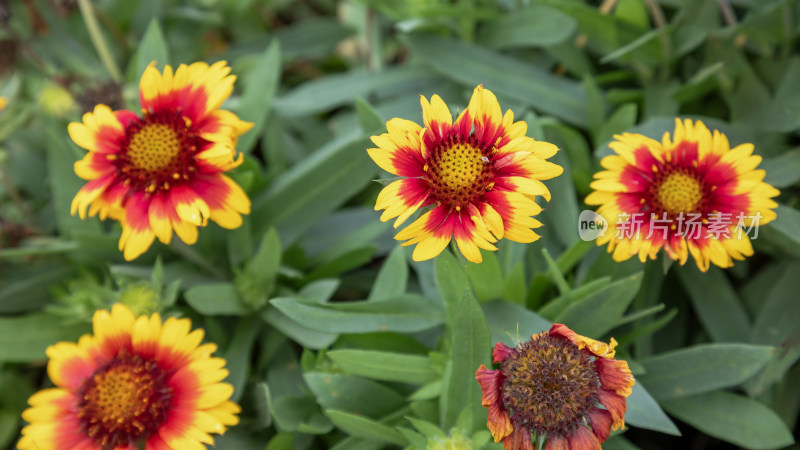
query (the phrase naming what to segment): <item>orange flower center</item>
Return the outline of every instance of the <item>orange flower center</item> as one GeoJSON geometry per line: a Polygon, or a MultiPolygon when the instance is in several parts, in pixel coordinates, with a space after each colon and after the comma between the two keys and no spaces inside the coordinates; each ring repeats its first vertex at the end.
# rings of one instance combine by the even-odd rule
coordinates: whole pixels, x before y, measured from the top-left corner
{"type": "Polygon", "coordinates": [[[131,162],[135,166],[150,172],[157,171],[171,164],[180,151],[181,147],[181,142],[176,132],[168,125],[155,123],[146,125],[133,135],[129,143],[128,152],[131,162]]]}
{"type": "Polygon", "coordinates": [[[665,177],[661,183],[657,188],[656,196],[657,200],[665,211],[676,216],[680,213],[692,213],[696,211],[702,202],[703,194],[703,188],[699,180],[693,176],[682,172],[673,172],[665,177]]]}
{"type": "Polygon", "coordinates": [[[470,203],[475,201],[478,197],[492,188],[491,178],[493,174],[493,166],[489,158],[484,151],[474,144],[472,136],[465,142],[461,142],[460,138],[451,138],[432,150],[425,167],[429,181],[433,188],[433,196],[438,203],[448,204],[458,210],[470,203]]]}
{"type": "Polygon", "coordinates": [[[505,379],[502,389],[502,401],[507,410],[511,411],[512,420],[516,425],[526,427],[538,433],[559,433],[563,435],[570,434],[575,426],[580,425],[589,412],[598,403],[598,392],[601,387],[599,377],[594,366],[592,357],[564,338],[551,336],[546,332],[535,335],[531,340],[516,347],[511,355],[503,363],[501,369],[505,379]]]}
{"type": "Polygon", "coordinates": [[[114,448],[136,442],[147,438],[157,430],[166,417],[172,395],[172,388],[167,385],[166,376],[155,362],[124,352],[98,370],[82,385],[78,413],[82,430],[101,448],[114,448]]]}

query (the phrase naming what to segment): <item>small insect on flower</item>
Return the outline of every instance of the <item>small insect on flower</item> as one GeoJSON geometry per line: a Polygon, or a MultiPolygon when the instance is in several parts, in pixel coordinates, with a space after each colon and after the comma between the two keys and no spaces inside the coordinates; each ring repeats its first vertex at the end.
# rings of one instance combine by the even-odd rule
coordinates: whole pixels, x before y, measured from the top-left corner
{"type": "Polygon", "coordinates": [[[436,257],[454,238],[461,253],[470,261],[478,263],[483,260],[479,249],[496,250],[494,243],[503,238],[522,243],[533,242],[540,237],[531,230],[542,225],[531,217],[542,210],[533,199],[539,195],[550,201],[550,193],[542,181],[561,175],[563,168],[546,160],[558,152],[555,145],[526,137],[527,124],[521,121],[515,122],[513,112],[509,110],[503,115],[495,94],[481,86],[477,86],[467,107],[454,122],[451,113],[441,98],[435,94],[430,101],[421,96],[424,128],[412,121],[396,118],[387,122],[388,132],[371,138],[377,148],[368,149],[370,157],[383,169],[402,178],[389,184],[378,195],[374,210],[385,210],[380,217],[383,222],[397,217],[394,226],[398,227],[421,208],[428,210],[394,237],[405,245],[415,245],[413,260],[420,261],[436,257]]]}
{"type": "Polygon", "coordinates": [[[538,438],[547,438],[546,450],[596,450],[608,438],[610,431],[624,427],[624,417],[627,406],[626,397],[630,395],[635,382],[626,361],[614,359],[616,342],[612,337],[610,345],[581,336],[561,324],[554,324],[549,331],[533,335],[530,340],[510,348],[501,343],[495,345],[492,358],[501,368],[489,371],[482,363],[475,376],[482,390],[482,404],[490,410],[487,424],[496,443],[502,441],[505,450],[534,450],[531,432],[538,438]]]}
{"type": "Polygon", "coordinates": [[[224,433],[227,428],[238,423],[239,406],[229,400],[233,392],[232,385],[220,382],[228,375],[223,359],[210,356],[218,348],[212,343],[202,344],[203,330],[190,331],[190,320],[170,318],[163,322],[158,314],[135,317],[127,307],[117,303],[110,311],[100,309],[93,317],[94,334],[82,336],[77,343],[61,342],[47,348],[49,377],[56,387],[41,390],[29,398],[30,407],[21,414],[29,424],[23,428],[18,449],[96,450],[144,448],[150,450],[205,448],[205,444],[213,444],[212,433],[224,433]]]}
{"type": "Polygon", "coordinates": [[[777,203],[771,199],[779,195],[779,191],[763,181],[766,171],[756,169],[762,158],[753,154],[754,146],[748,143],[731,148],[725,135],[715,130],[712,134],[702,122],[676,119],[675,131],[671,140],[668,131],[659,142],[639,134],[625,133],[616,136],[609,146],[617,153],[601,159],[601,164],[606,170],[596,173],[591,186],[594,190],[585,200],[588,205],[600,205],[597,211],[608,223],[609,231],[597,240],[598,245],[608,244],[608,250],[616,261],[623,261],[635,255],[643,262],[655,258],[662,247],[670,258],[684,264],[691,254],[700,270],[707,271],[711,263],[724,268],[733,266],[733,259],[741,260],[753,254],[751,239],[757,237],[758,227],[775,219],[777,203]]]}
{"type": "Polygon", "coordinates": [[[123,231],[118,245],[126,260],[134,259],[146,251],[157,237],[163,244],[171,241],[173,231],[187,244],[195,243],[198,236],[197,227],[207,226],[209,218],[228,230],[239,227],[243,221],[241,215],[250,213],[250,200],[241,188],[224,173],[243,163],[242,154],[237,158],[235,149],[237,137],[252,127],[251,123],[240,121],[236,114],[218,108],[231,94],[235,78],[224,61],[209,66],[203,62],[180,66],[175,72],[167,65],[162,75],[152,64],[145,70],[140,82],[141,117],[128,110],[114,111],[104,105],[97,105],[92,113],[84,114],[82,122],[71,123],[67,130],[75,143],[90,152],[75,164],[75,174],[89,182],[76,194],[71,207],[72,214],[78,213],[83,220],[87,215],[114,219],[121,223],[123,231]]]}

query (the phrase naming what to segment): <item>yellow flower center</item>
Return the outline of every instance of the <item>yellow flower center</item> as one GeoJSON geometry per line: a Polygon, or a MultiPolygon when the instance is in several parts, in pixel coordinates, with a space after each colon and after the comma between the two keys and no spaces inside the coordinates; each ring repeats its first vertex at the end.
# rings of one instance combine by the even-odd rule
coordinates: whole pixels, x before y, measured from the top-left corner
{"type": "Polygon", "coordinates": [[[492,188],[491,178],[493,173],[493,166],[489,157],[485,156],[482,150],[470,142],[462,142],[452,139],[432,150],[424,170],[428,173],[428,180],[431,184],[433,189],[433,196],[437,202],[452,205],[458,210],[473,201],[479,196],[492,188]]]}
{"type": "Polygon", "coordinates": [[[690,213],[695,212],[702,200],[703,194],[702,184],[694,177],[685,173],[680,172],[676,172],[668,175],[657,188],[657,199],[665,211],[676,216],[680,213],[690,213]]]}
{"type": "Polygon", "coordinates": [[[519,345],[503,363],[501,369],[505,379],[502,389],[502,401],[507,410],[511,412],[514,422],[539,433],[554,433],[567,434],[577,425],[581,424],[590,410],[595,407],[600,387],[599,378],[591,358],[566,339],[552,336],[545,332],[536,335],[530,340],[519,345]]]}
{"type": "Polygon", "coordinates": [[[472,186],[482,173],[483,168],[483,164],[481,160],[482,154],[480,150],[470,145],[460,144],[456,144],[444,149],[439,158],[438,170],[438,174],[440,178],[448,188],[457,191],[472,186]]]}
{"type": "Polygon", "coordinates": [[[141,358],[141,356],[124,353],[96,371],[82,386],[78,414],[81,424],[81,429],[99,446],[105,448],[113,448],[146,438],[156,431],[166,417],[172,395],[172,390],[165,381],[166,376],[155,362],[141,358]]]}
{"type": "Polygon", "coordinates": [[[143,127],[131,137],[128,147],[128,156],[132,164],[136,167],[150,172],[154,172],[169,166],[174,160],[181,150],[181,142],[178,135],[170,125],[154,123],[156,124],[148,124],[143,127]]]}

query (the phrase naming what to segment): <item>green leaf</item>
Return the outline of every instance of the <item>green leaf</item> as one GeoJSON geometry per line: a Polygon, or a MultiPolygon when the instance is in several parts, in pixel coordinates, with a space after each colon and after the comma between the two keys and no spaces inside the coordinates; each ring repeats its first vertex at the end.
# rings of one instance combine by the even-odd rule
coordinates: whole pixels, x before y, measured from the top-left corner
{"type": "Polygon", "coordinates": [[[641,383],[638,383],[633,386],[633,391],[627,399],[627,410],[625,414],[625,419],[628,424],[639,428],[643,428],[677,436],[681,435],[680,431],[664,412],[658,404],[647,391],[641,383]]]}
{"type": "MultiPolygon", "coordinates": [[[[333,18],[312,16],[297,21],[293,21],[291,25],[275,30],[275,37],[281,42],[281,46],[287,58],[293,61],[326,57],[331,54],[339,43],[355,33],[353,29],[333,18]]],[[[248,2],[235,2],[241,5],[248,5],[248,2]]]]}
{"type": "Polygon", "coordinates": [[[646,386],[655,399],[660,400],[689,396],[727,387],[735,386],[747,380],[759,371],[770,359],[776,350],[772,347],[756,345],[719,343],[721,344],[703,344],[662,354],[638,361],[647,371],[637,379],[646,386]]]}
{"type": "Polygon", "coordinates": [[[323,434],[331,431],[333,425],[326,416],[323,415],[318,405],[310,398],[302,398],[287,396],[281,396],[273,401],[273,407],[271,411],[276,424],[277,429],[283,431],[299,431],[303,433],[314,434],[323,434]]]}
{"type": "Polygon", "coordinates": [[[329,301],[339,287],[340,283],[340,279],[324,279],[316,280],[304,286],[298,293],[298,297],[320,303],[325,303],[329,301]]]}
{"type": "Polygon", "coordinates": [[[412,417],[406,417],[407,420],[423,435],[427,438],[445,438],[447,437],[443,431],[436,425],[430,422],[412,417]]]}
{"type": "Polygon", "coordinates": [[[294,320],[288,317],[276,308],[269,308],[260,314],[262,319],[270,325],[278,330],[286,336],[298,343],[304,347],[312,349],[321,349],[329,347],[338,338],[337,334],[324,333],[307,328],[294,320]]]}
{"type": "Polygon", "coordinates": [[[792,435],[783,422],[773,411],[758,401],[727,392],[715,391],[699,395],[662,402],[662,406],[671,414],[701,431],[709,435],[746,448],[761,449],[783,448],[794,443],[792,435]]]}
{"type": "Polygon", "coordinates": [[[374,246],[369,246],[350,250],[326,262],[315,269],[305,277],[306,281],[324,278],[331,278],[339,276],[344,273],[362,266],[372,260],[376,250],[374,246]]]}
{"type": "Polygon", "coordinates": [[[719,342],[746,342],[751,331],[751,324],[739,298],[722,270],[712,266],[706,273],[701,273],[694,264],[678,267],[677,273],[681,283],[688,293],[694,308],[704,328],[713,340],[719,342]]]}
{"type": "Polygon", "coordinates": [[[280,433],[272,437],[267,445],[266,450],[293,450],[294,446],[295,435],[293,433],[283,432],[285,433],[280,433]]]}
{"type": "Polygon", "coordinates": [[[737,90],[730,96],[731,112],[734,121],[747,123],[765,131],[788,132],[796,130],[800,125],[800,93],[798,93],[796,81],[800,75],[800,58],[794,57],[782,72],[783,76],[781,81],[776,88],[774,97],[760,79],[760,75],[751,68],[741,76],[737,86],[737,90]]]}
{"type": "Polygon", "coordinates": [[[254,127],[239,138],[237,146],[240,152],[248,153],[252,150],[261,134],[278,87],[281,71],[281,59],[280,48],[277,40],[273,40],[265,52],[259,55],[254,66],[241,77],[244,87],[237,111],[241,119],[253,123],[254,127]]]}
{"type": "Polygon", "coordinates": [[[424,384],[437,379],[437,372],[433,369],[429,357],[400,353],[369,350],[331,350],[326,353],[344,373],[385,381],[394,381],[415,384],[424,384]]]}
{"type": "Polygon", "coordinates": [[[341,345],[349,347],[353,347],[368,350],[376,350],[400,353],[411,353],[421,355],[427,355],[431,349],[409,335],[393,332],[376,332],[374,333],[346,334],[342,336],[341,345]]]}
{"type": "Polygon", "coordinates": [[[351,104],[356,97],[368,98],[370,93],[379,92],[384,95],[389,92],[404,93],[410,88],[416,88],[420,84],[429,84],[439,78],[431,75],[430,71],[422,67],[405,66],[397,68],[389,68],[380,72],[372,72],[356,71],[338,74],[331,74],[303,84],[275,100],[275,105],[283,117],[292,117],[303,116],[330,110],[334,108],[351,104]]]}
{"type": "Polygon", "coordinates": [[[607,106],[602,92],[599,87],[595,78],[589,75],[583,76],[582,84],[587,100],[587,123],[589,131],[594,135],[598,133],[605,120],[607,106]]]}
{"type": "Polygon", "coordinates": [[[607,440],[602,444],[602,448],[606,450],[641,450],[640,448],[633,444],[622,435],[613,435],[607,440]]]}
{"type": "Polygon", "coordinates": [[[625,50],[626,55],[620,57],[626,62],[634,61],[638,64],[644,66],[653,66],[659,62],[661,57],[661,50],[659,42],[651,40],[645,43],[636,42],[647,30],[629,23],[613,15],[604,14],[595,7],[584,3],[560,0],[540,0],[538,4],[549,5],[557,8],[577,21],[579,32],[587,36],[587,49],[599,55],[607,55],[621,48],[625,50]],[[634,45],[625,46],[630,43],[634,45]]]}
{"type": "Polygon", "coordinates": [[[759,344],[780,345],[788,339],[794,333],[800,329],[797,319],[800,315],[800,302],[796,301],[796,294],[800,288],[800,279],[797,275],[800,265],[795,262],[785,268],[780,278],[775,281],[768,292],[763,292],[763,304],[755,322],[752,334],[752,342],[759,344]]]}
{"type": "MultiPolygon", "coordinates": [[[[101,235],[101,229],[99,221],[95,219],[83,221],[77,216],[72,216],[70,210],[73,197],[83,186],[84,182],[74,174],[73,165],[79,159],[75,157],[74,144],[67,144],[62,132],[54,131],[62,129],[55,123],[50,123],[46,131],[47,174],[51,192],[52,205],[55,215],[56,225],[61,236],[69,237],[78,232],[89,232],[95,235],[101,235]]],[[[85,153],[81,150],[81,154],[85,153]]]]}
{"type": "Polygon", "coordinates": [[[349,375],[315,372],[309,372],[302,376],[315,396],[317,401],[323,408],[341,410],[373,418],[383,417],[401,407],[405,402],[402,396],[395,391],[383,385],[373,381],[349,375]]]}
{"type": "Polygon", "coordinates": [[[613,135],[627,131],[636,123],[638,108],[635,103],[628,103],[619,107],[606,121],[599,130],[594,140],[595,146],[598,146],[611,140],[613,135]]]}
{"type": "Polygon", "coordinates": [[[408,442],[402,434],[393,428],[370,419],[346,412],[332,409],[327,409],[325,412],[334,424],[343,431],[350,435],[372,440],[386,442],[402,446],[408,445],[408,442]]]}
{"type": "Polygon", "coordinates": [[[305,327],[324,333],[361,333],[381,331],[415,332],[430,328],[442,322],[441,310],[427,299],[414,295],[405,295],[379,301],[365,301],[345,302],[321,305],[296,298],[275,298],[269,302],[279,310],[305,327]]]}
{"type": "Polygon", "coordinates": [[[364,439],[359,437],[349,436],[339,441],[333,446],[328,449],[331,450],[379,450],[384,449],[385,445],[377,441],[364,439]]]}
{"type": "Polygon", "coordinates": [[[271,227],[263,236],[257,252],[245,266],[243,270],[236,275],[234,282],[242,302],[253,310],[261,309],[266,303],[269,295],[273,289],[281,259],[281,243],[275,230],[271,227]]]}
{"type": "Polygon", "coordinates": [[[797,276],[800,266],[797,262],[786,265],[781,272],[781,276],[772,282],[768,289],[759,292],[759,297],[762,301],[761,308],[755,321],[751,342],[758,344],[765,344],[783,348],[775,354],[765,370],[751,383],[747,387],[747,391],[752,394],[760,394],[769,386],[783,379],[786,373],[800,357],[800,349],[791,343],[800,331],[800,325],[797,320],[800,315],[800,302],[796,301],[796,293],[800,287],[800,280],[797,276]]]}
{"type": "Polygon", "coordinates": [[[0,282],[0,313],[17,313],[36,309],[47,303],[51,298],[49,290],[54,285],[58,285],[76,274],[76,267],[63,264],[55,265],[50,266],[34,265],[26,267],[11,267],[10,270],[3,268],[6,281],[0,282]]]}
{"type": "Polygon", "coordinates": [[[554,8],[541,5],[530,5],[511,14],[504,15],[498,20],[486,24],[482,38],[483,42],[490,47],[501,48],[524,47],[534,46],[545,47],[558,44],[568,39],[574,32],[576,28],[576,21],[569,16],[554,8]]]}
{"type": "Polygon", "coordinates": [[[147,67],[154,62],[159,70],[163,70],[164,66],[170,63],[169,50],[164,38],[161,28],[157,19],[152,19],[149,24],[142,38],[137,47],[135,61],[135,71],[134,75],[138,81],[147,67]]]}
{"type": "Polygon", "coordinates": [[[354,102],[357,116],[361,128],[365,133],[372,134],[376,134],[385,129],[385,125],[386,121],[380,113],[371,105],[363,99],[359,97],[356,97],[354,102]]]}
{"type": "Polygon", "coordinates": [[[410,396],[409,395],[409,400],[413,401],[422,400],[427,400],[436,398],[440,396],[442,392],[443,382],[440,378],[421,387],[410,396]]]}
{"type": "Polygon", "coordinates": [[[481,251],[483,259],[483,263],[477,263],[467,262],[466,271],[469,277],[478,301],[482,303],[491,300],[503,299],[504,291],[503,274],[495,252],[481,251]]]}
{"type": "Polygon", "coordinates": [[[782,205],[779,205],[776,211],[777,215],[777,219],[770,223],[765,227],[759,231],[761,237],[765,240],[775,245],[781,253],[787,253],[796,257],[800,257],[800,211],[794,208],[782,205]]]}
{"type": "Polygon", "coordinates": [[[580,286],[552,300],[543,307],[538,309],[538,313],[543,317],[554,320],[573,304],[584,300],[596,293],[602,292],[610,283],[610,277],[601,277],[587,282],[580,286]]]}
{"type": "Polygon", "coordinates": [[[252,223],[261,225],[260,233],[272,226],[276,227],[283,244],[287,247],[318,221],[333,211],[368,184],[376,172],[376,167],[369,158],[365,150],[369,145],[369,140],[349,137],[334,140],[275,179],[266,192],[253,200],[252,223]]]}
{"type": "Polygon", "coordinates": [[[0,317],[0,362],[30,362],[46,360],[45,350],[49,346],[61,341],[76,341],[82,335],[91,331],[91,326],[87,324],[62,324],[59,317],[43,313],[33,313],[28,315],[16,317],[0,317]]]}
{"type": "Polygon", "coordinates": [[[538,111],[555,116],[567,122],[582,126],[586,124],[585,96],[578,83],[554,75],[535,66],[512,57],[497,53],[477,45],[427,34],[410,34],[405,37],[413,53],[442,75],[471,87],[481,83],[493,92],[525,103],[538,111]]]}
{"type": "Polygon", "coordinates": [[[791,186],[800,181],[800,151],[796,150],[789,150],[774,157],[764,158],[761,164],[758,168],[765,170],[766,174],[764,178],[765,182],[777,188],[782,188],[791,186]]]}
{"type": "Polygon", "coordinates": [[[405,254],[404,248],[400,246],[396,246],[384,261],[369,293],[368,300],[381,300],[405,294],[409,274],[409,270],[405,254]]]}
{"type": "Polygon", "coordinates": [[[491,364],[490,353],[492,342],[486,320],[479,304],[473,295],[466,293],[462,298],[452,324],[452,340],[450,361],[444,376],[444,383],[440,406],[441,410],[441,421],[444,429],[449,429],[456,425],[460,413],[467,408],[472,409],[473,429],[479,424],[484,425],[487,415],[487,411],[481,404],[481,392],[479,386],[474,377],[475,372],[480,364],[491,364]]]}
{"type": "Polygon", "coordinates": [[[17,437],[19,424],[19,414],[15,411],[11,411],[4,409],[0,409],[0,447],[8,448],[12,448],[11,443],[17,437]]]}
{"type": "Polygon", "coordinates": [[[513,303],[523,305],[525,302],[527,291],[527,286],[525,278],[525,269],[522,263],[518,263],[510,272],[505,280],[505,284],[501,298],[505,299],[513,303]]]}
{"type": "Polygon", "coordinates": [[[258,318],[250,316],[239,322],[233,333],[233,337],[225,353],[225,358],[229,372],[226,382],[232,384],[234,388],[234,392],[231,401],[239,402],[244,393],[246,380],[249,372],[252,350],[259,333],[261,322],[258,318]]]}
{"type": "Polygon", "coordinates": [[[214,283],[212,284],[203,284],[194,286],[186,291],[184,295],[190,306],[198,312],[205,315],[246,315],[251,313],[251,309],[246,306],[240,298],[237,290],[232,283],[214,283]]]}
{"type": "Polygon", "coordinates": [[[650,30],[631,42],[621,47],[606,55],[600,59],[601,64],[605,64],[629,54],[635,50],[639,49],[662,35],[671,31],[671,27],[663,27],[651,30],[650,30]]]}
{"type": "Polygon", "coordinates": [[[272,417],[271,413],[272,407],[272,396],[268,384],[264,382],[255,383],[253,401],[257,416],[257,424],[264,429],[272,425],[272,417]]]}
{"type": "Polygon", "coordinates": [[[566,324],[577,333],[584,335],[597,337],[602,336],[620,323],[625,312],[639,290],[642,282],[642,271],[631,276],[615,281],[602,289],[594,292],[586,297],[571,304],[561,313],[557,317],[555,321],[566,324]]]}
{"type": "Polygon", "coordinates": [[[435,258],[434,263],[435,280],[437,289],[444,304],[446,315],[446,322],[450,325],[457,311],[457,307],[463,298],[466,291],[468,290],[470,283],[463,264],[449,251],[445,250],[435,258]]]}
{"type": "Polygon", "coordinates": [[[352,251],[372,247],[393,229],[391,223],[377,220],[378,216],[372,207],[361,206],[343,208],[322,219],[306,232],[298,242],[306,252],[309,266],[313,266],[328,263],[352,251]]]}
{"type": "Polygon", "coordinates": [[[505,301],[492,301],[482,305],[483,309],[491,334],[491,342],[502,342],[511,347],[515,347],[521,340],[525,340],[531,335],[551,329],[552,323],[533,312],[519,305],[505,301]]]}
{"type": "Polygon", "coordinates": [[[545,181],[552,194],[552,199],[550,203],[540,202],[544,210],[538,218],[544,223],[545,227],[535,230],[547,238],[554,235],[563,246],[568,248],[579,240],[577,230],[579,209],[574,184],[568,174],[571,173],[570,163],[565,152],[559,150],[549,161],[564,167],[564,173],[556,178],[545,181]]]}

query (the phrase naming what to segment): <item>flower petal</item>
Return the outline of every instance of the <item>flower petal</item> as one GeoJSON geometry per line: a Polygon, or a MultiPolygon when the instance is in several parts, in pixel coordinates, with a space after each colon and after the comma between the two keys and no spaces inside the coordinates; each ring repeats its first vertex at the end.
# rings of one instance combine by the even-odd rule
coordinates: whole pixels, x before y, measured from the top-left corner
{"type": "Polygon", "coordinates": [[[475,377],[479,384],[482,392],[482,405],[488,408],[489,412],[487,425],[493,437],[495,442],[498,442],[511,434],[513,429],[509,413],[502,405],[502,395],[501,390],[504,378],[500,370],[490,370],[486,369],[485,365],[481,364],[475,373],[475,377]]]}

